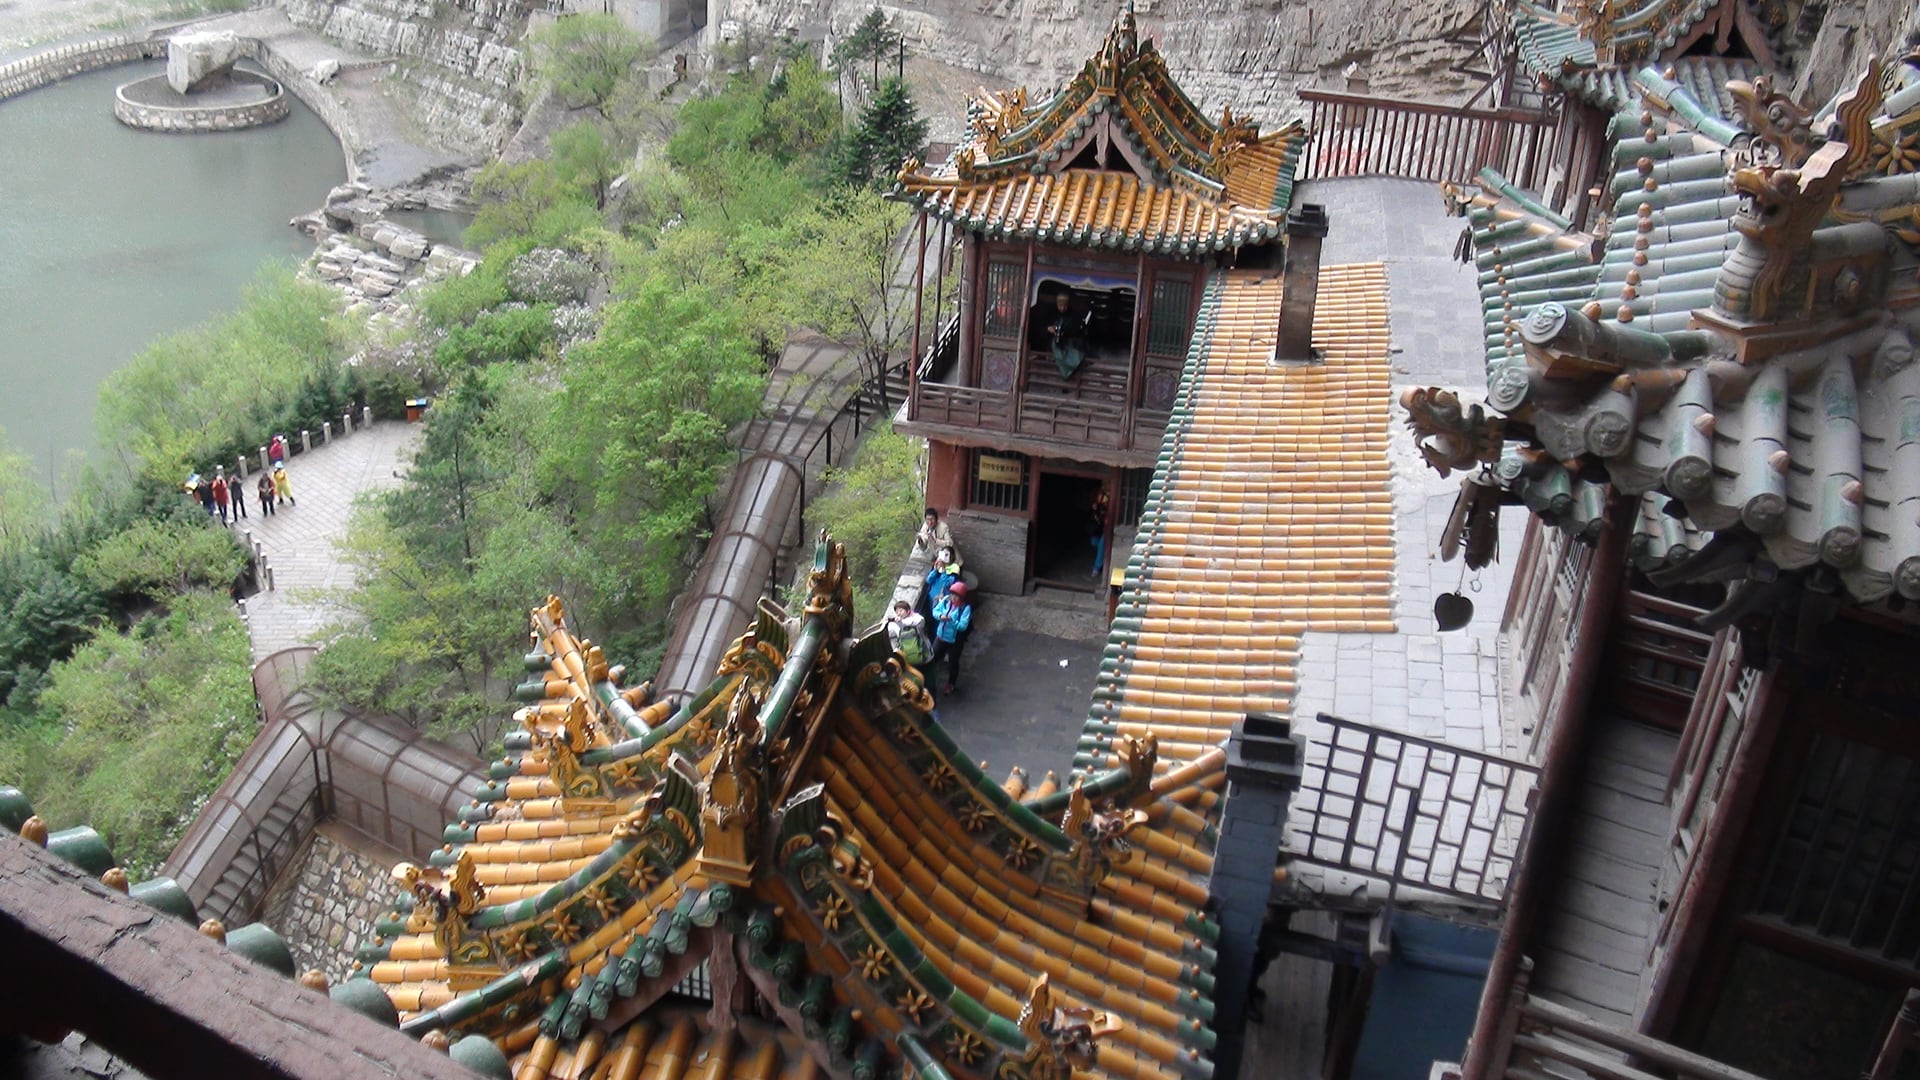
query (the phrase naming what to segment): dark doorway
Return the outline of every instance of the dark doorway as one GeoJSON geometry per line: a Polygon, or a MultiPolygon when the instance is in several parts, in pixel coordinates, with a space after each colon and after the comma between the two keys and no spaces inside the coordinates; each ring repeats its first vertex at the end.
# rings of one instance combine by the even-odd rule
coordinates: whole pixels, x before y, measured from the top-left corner
{"type": "Polygon", "coordinates": [[[1097,477],[1041,472],[1034,525],[1032,574],[1036,581],[1064,588],[1093,591],[1099,583],[1094,579],[1095,538],[1104,532],[1104,521],[1095,506],[1104,482],[1097,477]]]}

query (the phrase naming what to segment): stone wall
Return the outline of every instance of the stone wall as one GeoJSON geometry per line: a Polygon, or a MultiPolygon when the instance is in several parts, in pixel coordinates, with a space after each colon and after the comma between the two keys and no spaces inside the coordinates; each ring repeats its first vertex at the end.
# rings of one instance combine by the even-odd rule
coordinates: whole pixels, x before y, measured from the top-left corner
{"type": "Polygon", "coordinates": [[[106,38],[68,44],[30,55],[0,66],[0,101],[77,74],[145,59],[162,58],[166,55],[166,42],[128,35],[117,35],[106,38]]]}
{"type": "Polygon", "coordinates": [[[358,51],[396,59],[396,76],[413,92],[412,118],[424,135],[451,150],[468,153],[496,153],[517,126],[522,104],[518,84],[524,58],[519,43],[527,28],[529,7],[506,0],[284,0],[284,11],[295,24],[358,51]]]}
{"type": "Polygon", "coordinates": [[[350,976],[355,949],[372,941],[374,922],[388,911],[395,894],[390,870],[403,856],[382,850],[365,839],[336,826],[327,825],[316,831],[264,902],[260,919],[285,939],[299,970],[320,969],[334,985],[350,976]]]}
{"type": "MultiPolygon", "coordinates": [[[[1312,5],[1291,0],[1137,0],[1135,7],[1142,35],[1154,38],[1175,78],[1210,116],[1228,104],[1271,125],[1297,112],[1297,88],[1344,89],[1344,69],[1355,63],[1374,93],[1441,102],[1461,101],[1473,82],[1447,69],[1471,54],[1473,46],[1444,40],[1472,23],[1476,9],[1473,0],[1408,4],[1398,0],[1344,0],[1340,4],[1312,5]]],[[[894,0],[877,6],[900,22],[910,53],[1007,83],[1024,84],[1037,94],[1056,88],[1094,53],[1119,10],[1118,0],[894,0]]],[[[867,0],[715,0],[711,29],[730,19],[754,33],[776,35],[791,30],[805,37],[840,38],[874,6],[867,0]]],[[[923,108],[945,112],[958,105],[925,102],[923,108]]]]}
{"type": "Polygon", "coordinates": [[[1819,106],[1853,83],[1871,56],[1877,55],[1889,63],[1920,41],[1920,5],[1910,0],[1835,0],[1829,5],[1812,44],[1801,66],[1794,93],[1803,103],[1819,106]]]}
{"type": "MultiPolygon", "coordinates": [[[[136,100],[125,85],[116,91],[114,116],[123,123],[136,128],[171,133],[204,133],[239,130],[274,123],[286,118],[291,112],[289,98],[277,82],[273,82],[268,99],[241,105],[203,105],[173,106],[152,104],[136,100]]],[[[165,87],[164,78],[158,84],[165,87]]]]}

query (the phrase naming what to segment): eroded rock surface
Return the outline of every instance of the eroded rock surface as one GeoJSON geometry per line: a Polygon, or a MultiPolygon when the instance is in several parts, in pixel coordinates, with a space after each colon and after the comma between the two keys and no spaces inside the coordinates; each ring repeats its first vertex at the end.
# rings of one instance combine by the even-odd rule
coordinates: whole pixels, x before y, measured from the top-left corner
{"type": "Polygon", "coordinates": [[[244,55],[244,46],[236,34],[226,31],[202,31],[176,35],[168,41],[167,80],[174,92],[185,95],[225,80],[236,62],[244,55]]]}

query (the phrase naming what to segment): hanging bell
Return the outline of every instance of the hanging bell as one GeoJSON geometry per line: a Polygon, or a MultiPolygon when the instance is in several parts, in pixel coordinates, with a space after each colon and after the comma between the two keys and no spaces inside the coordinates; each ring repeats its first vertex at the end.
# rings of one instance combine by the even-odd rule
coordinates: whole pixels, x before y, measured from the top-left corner
{"type": "Polygon", "coordinates": [[[1463,593],[1457,591],[1438,595],[1434,602],[1434,618],[1439,631],[1444,632],[1462,629],[1471,619],[1474,612],[1473,602],[1463,593]]]}

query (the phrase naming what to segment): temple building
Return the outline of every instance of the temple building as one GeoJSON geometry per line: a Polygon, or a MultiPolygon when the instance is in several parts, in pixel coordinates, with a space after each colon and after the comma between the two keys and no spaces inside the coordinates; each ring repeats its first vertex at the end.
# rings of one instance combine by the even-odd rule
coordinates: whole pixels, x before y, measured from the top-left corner
{"type": "Polygon", "coordinates": [[[1640,1075],[1653,1064],[1689,1076],[1910,1076],[1920,980],[1920,746],[1913,730],[1920,687],[1911,674],[1920,597],[1920,279],[1920,55],[1871,66],[1831,103],[1805,110],[1763,76],[1696,88],[1649,69],[1632,77],[1643,101],[1614,127],[1595,232],[1509,188],[1448,191],[1471,225],[1486,317],[1486,406],[1433,387],[1408,393],[1415,429],[1434,468],[1464,475],[1461,497],[1441,543],[1477,564],[1503,505],[1533,511],[1505,625],[1520,647],[1510,667],[1540,766],[1539,795],[1462,1075],[1640,1075]]]}
{"type": "MultiPolygon", "coordinates": [[[[1025,90],[982,92],[969,102],[967,132],[946,163],[903,167],[895,193],[918,208],[919,261],[938,270],[916,309],[930,343],[895,428],[930,440],[929,504],[950,515],[955,538],[986,589],[1019,595],[1037,581],[1085,590],[1095,557],[1088,539],[1134,528],[1170,421],[1193,334],[1219,302],[1225,269],[1279,270],[1291,213],[1293,230],[1324,235],[1326,223],[1292,202],[1294,176],[1307,133],[1296,123],[1263,133],[1250,120],[1225,112],[1212,121],[1172,81],[1152,42],[1139,39],[1130,9],[1079,73],[1049,99],[1030,100],[1025,90]]],[[[1280,347],[1306,360],[1314,284],[1309,266],[1295,296],[1294,336],[1280,347]]]]}

